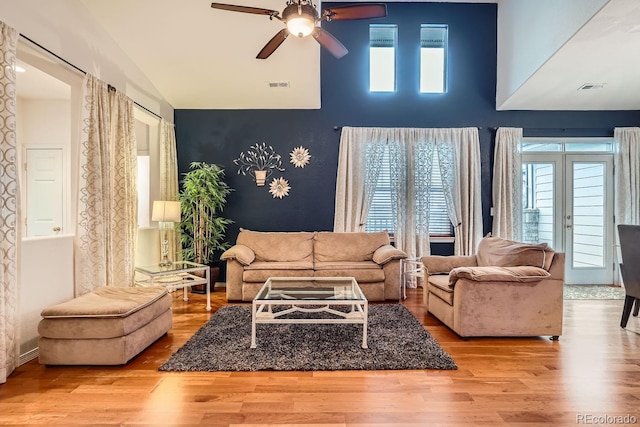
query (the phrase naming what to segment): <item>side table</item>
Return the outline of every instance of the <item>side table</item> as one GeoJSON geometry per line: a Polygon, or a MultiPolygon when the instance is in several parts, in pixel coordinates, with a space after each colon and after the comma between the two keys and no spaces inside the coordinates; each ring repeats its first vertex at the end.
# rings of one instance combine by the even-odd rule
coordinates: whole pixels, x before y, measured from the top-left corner
{"type": "Polygon", "coordinates": [[[183,300],[188,302],[188,297],[187,288],[196,285],[205,285],[206,293],[206,310],[211,312],[210,291],[210,268],[209,266],[188,261],[177,261],[168,266],[155,265],[135,267],[136,272],[147,277],[143,279],[136,280],[136,286],[143,286],[160,285],[165,287],[170,292],[183,288],[183,300]],[[192,273],[203,272],[204,277],[192,273]]]}
{"type": "Polygon", "coordinates": [[[425,277],[425,267],[420,258],[407,258],[401,259],[400,266],[401,299],[406,299],[406,288],[416,288],[419,282],[423,281],[425,277]]]}

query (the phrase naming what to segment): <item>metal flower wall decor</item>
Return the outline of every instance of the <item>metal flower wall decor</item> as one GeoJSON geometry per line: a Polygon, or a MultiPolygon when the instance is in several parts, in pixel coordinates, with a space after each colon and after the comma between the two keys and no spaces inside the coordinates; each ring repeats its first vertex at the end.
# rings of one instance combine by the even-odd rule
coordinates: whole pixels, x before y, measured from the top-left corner
{"type": "Polygon", "coordinates": [[[264,142],[250,146],[249,150],[240,153],[240,157],[233,161],[238,167],[238,174],[246,175],[248,174],[254,178],[258,186],[263,186],[266,179],[272,174],[274,170],[282,171],[286,170],[282,166],[282,160],[280,155],[276,153],[271,145],[267,146],[264,142]]]}
{"type": "Polygon", "coordinates": [[[281,177],[272,180],[270,184],[270,188],[269,192],[272,194],[273,198],[278,198],[282,199],[284,196],[288,196],[290,188],[288,180],[281,177]]]}
{"type": "Polygon", "coordinates": [[[290,161],[297,169],[298,167],[303,168],[308,164],[310,160],[309,150],[301,146],[293,149],[293,150],[290,154],[290,161]]]}

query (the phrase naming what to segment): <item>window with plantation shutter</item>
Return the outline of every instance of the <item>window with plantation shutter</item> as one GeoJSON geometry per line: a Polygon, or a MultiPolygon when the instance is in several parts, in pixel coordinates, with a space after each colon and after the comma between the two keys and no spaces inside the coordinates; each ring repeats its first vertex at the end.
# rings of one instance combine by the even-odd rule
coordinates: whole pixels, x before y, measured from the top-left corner
{"type": "MultiPolygon", "coordinates": [[[[396,221],[392,205],[391,174],[388,149],[384,155],[371,205],[368,214],[365,226],[366,232],[387,231],[394,234],[396,225],[396,221]]],[[[429,235],[435,237],[453,237],[452,226],[448,216],[445,197],[437,152],[433,152],[433,163],[429,196],[429,235]]],[[[426,183],[415,182],[417,187],[426,183]]]]}

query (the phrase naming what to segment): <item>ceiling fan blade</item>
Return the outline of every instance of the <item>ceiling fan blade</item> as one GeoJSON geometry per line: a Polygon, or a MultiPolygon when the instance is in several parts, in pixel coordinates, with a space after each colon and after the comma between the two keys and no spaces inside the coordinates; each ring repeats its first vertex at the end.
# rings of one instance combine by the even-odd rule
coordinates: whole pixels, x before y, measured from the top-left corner
{"type": "Polygon", "coordinates": [[[322,46],[328,50],[332,55],[338,59],[342,57],[348,53],[348,49],[337,39],[327,31],[323,30],[319,27],[316,27],[312,35],[318,42],[322,46]]]}
{"type": "Polygon", "coordinates": [[[360,4],[344,6],[338,6],[322,10],[322,16],[327,18],[327,20],[345,20],[364,19],[385,17],[387,14],[386,4],[380,3],[374,3],[370,4],[360,4]]]}
{"type": "Polygon", "coordinates": [[[289,34],[288,29],[284,28],[275,35],[261,50],[256,57],[258,59],[265,59],[269,57],[285,40],[289,34]]]}
{"type": "Polygon", "coordinates": [[[212,8],[230,11],[247,13],[264,15],[269,16],[276,15],[280,12],[273,10],[251,7],[235,5],[224,4],[220,3],[212,3],[211,6],[212,8]]]}

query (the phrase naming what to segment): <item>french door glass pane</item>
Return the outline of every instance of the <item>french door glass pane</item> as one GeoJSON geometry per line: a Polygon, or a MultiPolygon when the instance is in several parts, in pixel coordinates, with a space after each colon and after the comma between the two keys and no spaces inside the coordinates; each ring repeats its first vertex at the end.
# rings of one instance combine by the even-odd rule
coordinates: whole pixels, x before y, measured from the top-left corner
{"type": "Polygon", "coordinates": [[[554,248],[554,176],[555,172],[553,163],[523,163],[523,236],[522,241],[528,243],[546,243],[554,248]]]}
{"type": "Polygon", "coordinates": [[[604,209],[605,201],[605,165],[601,163],[590,163],[574,162],[573,167],[573,219],[572,223],[573,233],[573,268],[583,268],[604,267],[605,232],[605,213],[604,209]]]}

